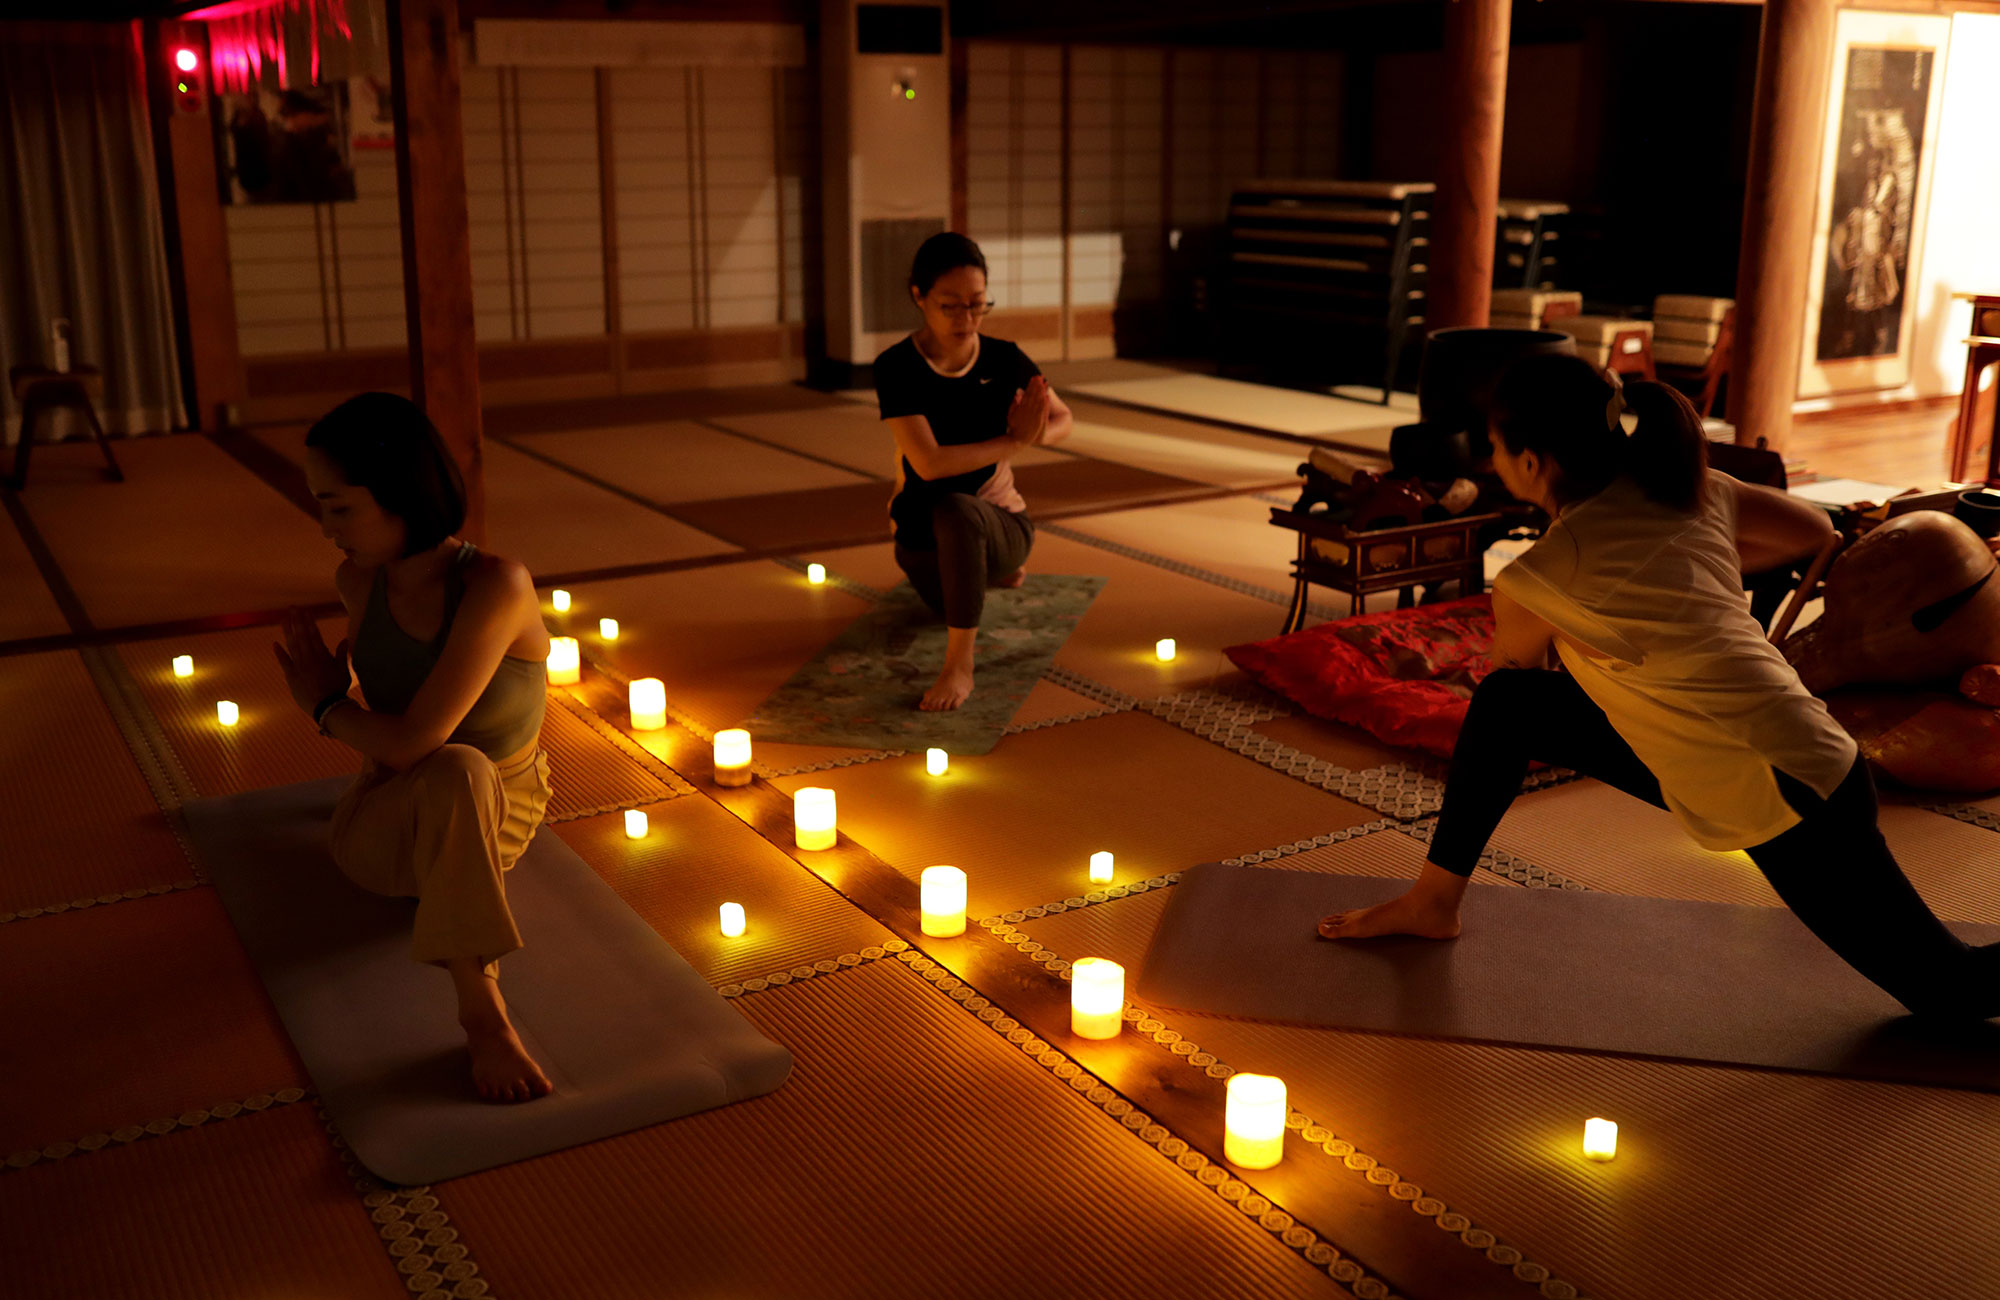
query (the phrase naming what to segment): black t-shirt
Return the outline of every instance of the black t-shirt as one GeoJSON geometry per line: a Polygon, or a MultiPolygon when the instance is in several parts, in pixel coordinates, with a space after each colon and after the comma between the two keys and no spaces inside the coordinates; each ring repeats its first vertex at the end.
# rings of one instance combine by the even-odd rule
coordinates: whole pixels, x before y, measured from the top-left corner
{"type": "MultiPolygon", "coordinates": [[[[884,420],[904,416],[924,416],[939,446],[967,445],[1005,435],[1007,414],[1016,393],[1041,371],[1015,343],[982,335],[976,360],[967,374],[950,378],[936,373],[909,337],[885,350],[873,364],[880,413],[884,420]]],[[[931,509],[940,496],[956,493],[975,495],[997,470],[993,465],[935,481],[921,478],[905,457],[901,462],[901,485],[890,505],[898,542],[905,545],[932,546],[931,509]]]]}

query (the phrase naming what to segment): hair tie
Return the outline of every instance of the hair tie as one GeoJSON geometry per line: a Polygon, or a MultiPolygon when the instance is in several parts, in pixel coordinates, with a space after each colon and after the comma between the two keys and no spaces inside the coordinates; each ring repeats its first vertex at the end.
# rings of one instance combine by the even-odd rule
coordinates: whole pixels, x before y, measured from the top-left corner
{"type": "Polygon", "coordinates": [[[1606,367],[1602,372],[1611,384],[1611,393],[1606,405],[1606,421],[1608,432],[1623,433],[1621,417],[1627,407],[1622,388],[1622,380],[1619,373],[1606,367]]]}

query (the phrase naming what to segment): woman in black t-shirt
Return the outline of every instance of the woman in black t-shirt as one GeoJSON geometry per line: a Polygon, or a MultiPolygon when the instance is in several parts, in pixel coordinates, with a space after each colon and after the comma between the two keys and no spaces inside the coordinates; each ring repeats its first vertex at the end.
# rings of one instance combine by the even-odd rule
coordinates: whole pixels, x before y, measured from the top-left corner
{"type": "Polygon", "coordinates": [[[986,588],[1021,585],[1035,530],[1008,463],[1024,447],[1056,443],[1069,435],[1072,417],[1031,360],[1014,343],[980,336],[979,323],[992,306],[986,295],[986,261],[975,243],[960,234],[934,235],[918,250],[910,277],[911,297],[923,314],[924,326],[877,357],[874,370],[881,415],[891,428],[899,451],[897,487],[891,505],[897,562],[925,602],[945,619],[948,631],[946,664],[919,706],[926,710],[956,709],[972,691],[975,642],[986,588]]]}

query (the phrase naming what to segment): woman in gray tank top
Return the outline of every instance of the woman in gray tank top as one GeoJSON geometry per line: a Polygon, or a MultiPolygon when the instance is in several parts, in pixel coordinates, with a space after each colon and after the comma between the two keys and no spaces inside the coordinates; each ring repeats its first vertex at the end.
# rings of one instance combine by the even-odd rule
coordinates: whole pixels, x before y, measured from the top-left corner
{"type": "Polygon", "coordinates": [[[307,480],[321,511],[323,533],[344,555],[334,577],[348,618],[348,636],[330,653],[313,622],[294,609],[285,623],[285,646],[273,646],[295,700],[326,736],[361,755],[362,770],[333,813],[331,853],[345,875],[373,893],[418,898],[411,956],[447,970],[455,984],[476,1091],[489,1102],[523,1102],[548,1094],[552,1085],[518,1040],[499,991],[497,960],[522,945],[505,897],[504,877],[538,829],[549,799],[548,764],[539,746],[549,641],[531,579],[523,565],[482,551],[456,537],[465,520],[464,488],[457,466],[430,421],[407,398],[372,392],[346,401],[307,434],[307,480]]]}

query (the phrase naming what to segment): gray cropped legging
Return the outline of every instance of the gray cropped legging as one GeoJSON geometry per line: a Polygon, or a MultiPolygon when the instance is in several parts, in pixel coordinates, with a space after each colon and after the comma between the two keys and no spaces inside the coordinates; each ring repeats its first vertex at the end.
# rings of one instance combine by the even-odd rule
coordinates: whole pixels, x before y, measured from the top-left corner
{"type": "Polygon", "coordinates": [[[896,544],[894,553],[897,563],[925,603],[944,618],[948,628],[978,628],[988,587],[993,579],[1010,575],[1025,564],[1033,543],[1035,528],[1027,513],[1008,511],[971,495],[954,493],[941,498],[932,508],[931,519],[936,546],[931,549],[896,544]]]}
{"type": "MultiPolygon", "coordinates": [[[[1982,1019],[2000,1014],[2000,944],[1970,947],[1945,928],[1905,877],[1877,825],[1877,796],[1865,760],[1858,757],[1848,775],[1828,799],[1782,771],[1772,769],[1781,793],[1802,819],[1796,826],[1746,851],[1787,906],[1828,947],[1915,1014],[1982,1019]]],[[[1568,767],[1661,808],[1665,806],[1658,781],[1573,678],[1553,670],[1494,670],[1477,687],[1454,751],[1428,860],[1446,871],[1468,876],[1521,786],[1532,759],[1568,767]]]]}

